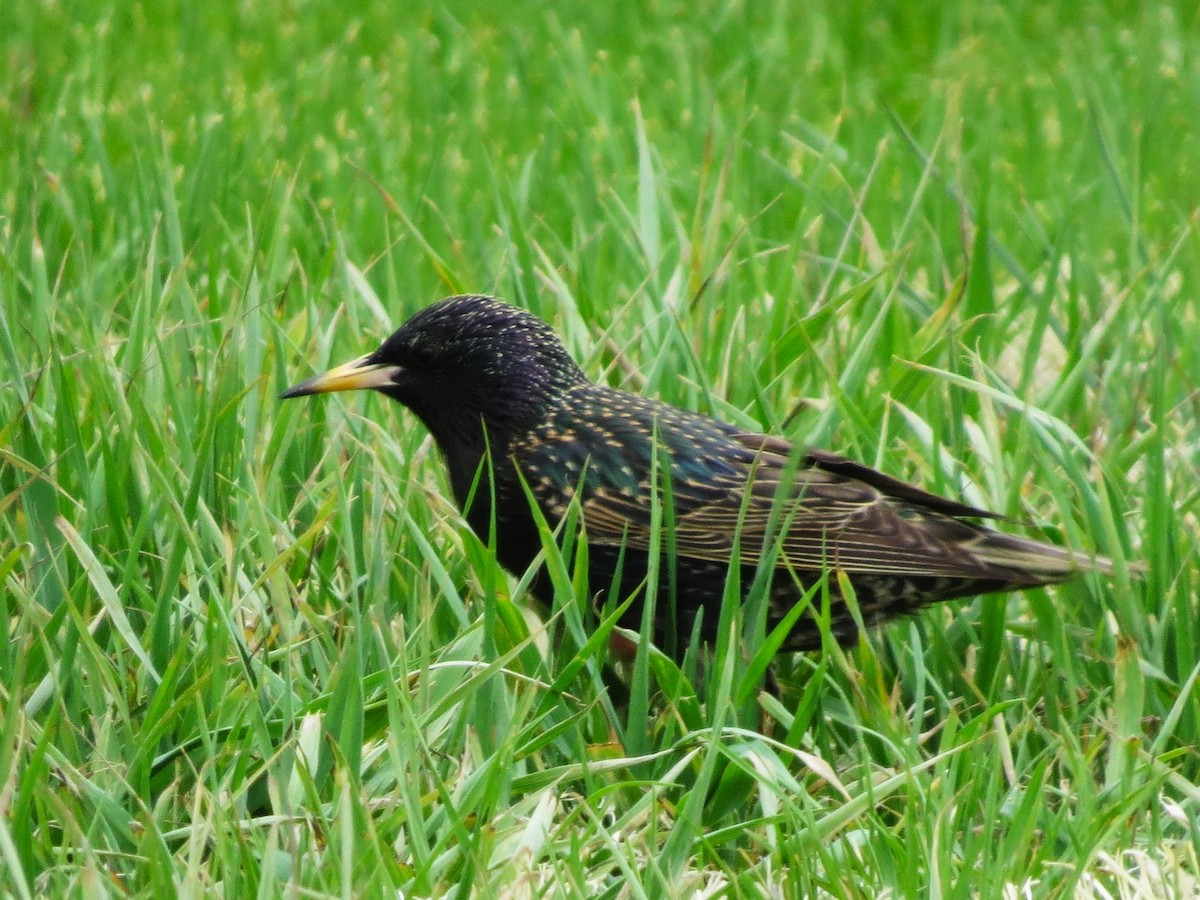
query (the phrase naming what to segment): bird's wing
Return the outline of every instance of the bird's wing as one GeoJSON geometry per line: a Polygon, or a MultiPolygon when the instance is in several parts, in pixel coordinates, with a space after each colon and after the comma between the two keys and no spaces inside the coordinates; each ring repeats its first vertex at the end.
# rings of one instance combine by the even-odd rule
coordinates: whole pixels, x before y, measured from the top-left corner
{"type": "MultiPolygon", "coordinates": [[[[673,539],[677,555],[728,563],[736,543],[742,564],[753,565],[778,534],[780,558],[799,570],[841,569],[849,573],[906,574],[978,578],[987,567],[970,549],[993,533],[955,517],[996,517],[992,513],[933,495],[830,452],[810,451],[797,459],[790,444],[776,437],[731,433],[708,462],[690,453],[685,468],[672,467],[673,539]]],[[[650,486],[633,493],[602,486],[586,491],[581,507],[590,542],[649,549],[651,530],[650,486]]]]}

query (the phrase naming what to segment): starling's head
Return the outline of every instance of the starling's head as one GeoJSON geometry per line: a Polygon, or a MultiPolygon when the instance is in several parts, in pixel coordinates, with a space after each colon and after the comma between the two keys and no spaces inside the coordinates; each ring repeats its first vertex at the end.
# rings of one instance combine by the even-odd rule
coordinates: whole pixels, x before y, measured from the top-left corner
{"type": "Polygon", "coordinates": [[[475,445],[482,434],[481,421],[493,440],[538,425],[550,404],[565,391],[587,379],[550,327],[531,314],[485,295],[452,296],[421,310],[396,331],[374,352],[292,387],[282,394],[283,398],[335,391],[369,388],[384,393],[413,410],[422,419],[448,454],[463,442],[475,445]]]}

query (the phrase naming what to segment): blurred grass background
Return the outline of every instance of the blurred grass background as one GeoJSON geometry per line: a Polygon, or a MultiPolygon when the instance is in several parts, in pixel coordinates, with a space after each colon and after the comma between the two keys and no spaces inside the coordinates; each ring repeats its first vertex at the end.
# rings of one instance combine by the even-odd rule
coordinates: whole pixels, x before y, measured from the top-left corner
{"type": "Polygon", "coordinates": [[[809,896],[1195,896],[1200,835],[1197,562],[1199,174],[1200,22],[1191,5],[1108,2],[573,4],[35,2],[0,12],[0,354],[0,590],[8,632],[0,652],[0,887],[7,895],[311,895],[809,896]],[[456,290],[493,292],[548,318],[594,377],[841,453],[1013,517],[1013,528],[1116,558],[1118,577],[934,608],[848,651],[784,660],[785,698],[761,695],[741,660],[697,672],[634,672],[628,708],[610,702],[598,667],[604,653],[555,618],[552,640],[453,509],[437,455],[415,419],[374,397],[278,405],[281,387],[370,349],[415,309],[456,290]]]}

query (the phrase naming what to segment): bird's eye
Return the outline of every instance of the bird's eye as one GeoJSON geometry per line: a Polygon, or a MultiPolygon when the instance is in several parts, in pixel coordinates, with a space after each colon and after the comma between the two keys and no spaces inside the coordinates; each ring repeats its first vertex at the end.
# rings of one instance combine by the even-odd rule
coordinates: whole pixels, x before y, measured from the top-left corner
{"type": "Polygon", "coordinates": [[[424,348],[406,348],[403,357],[403,366],[408,369],[412,369],[422,371],[427,371],[436,368],[436,360],[434,355],[424,348]]]}

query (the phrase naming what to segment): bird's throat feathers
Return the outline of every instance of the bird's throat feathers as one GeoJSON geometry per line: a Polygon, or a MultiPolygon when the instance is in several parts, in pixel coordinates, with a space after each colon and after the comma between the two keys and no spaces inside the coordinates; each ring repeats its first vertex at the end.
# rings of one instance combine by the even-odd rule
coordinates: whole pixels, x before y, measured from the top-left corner
{"type": "Polygon", "coordinates": [[[447,464],[456,501],[463,507],[479,474],[485,473],[500,460],[506,460],[514,442],[537,430],[552,414],[565,391],[552,379],[541,378],[535,370],[524,383],[514,384],[511,375],[449,390],[441,402],[407,403],[429,429],[447,464]]]}

